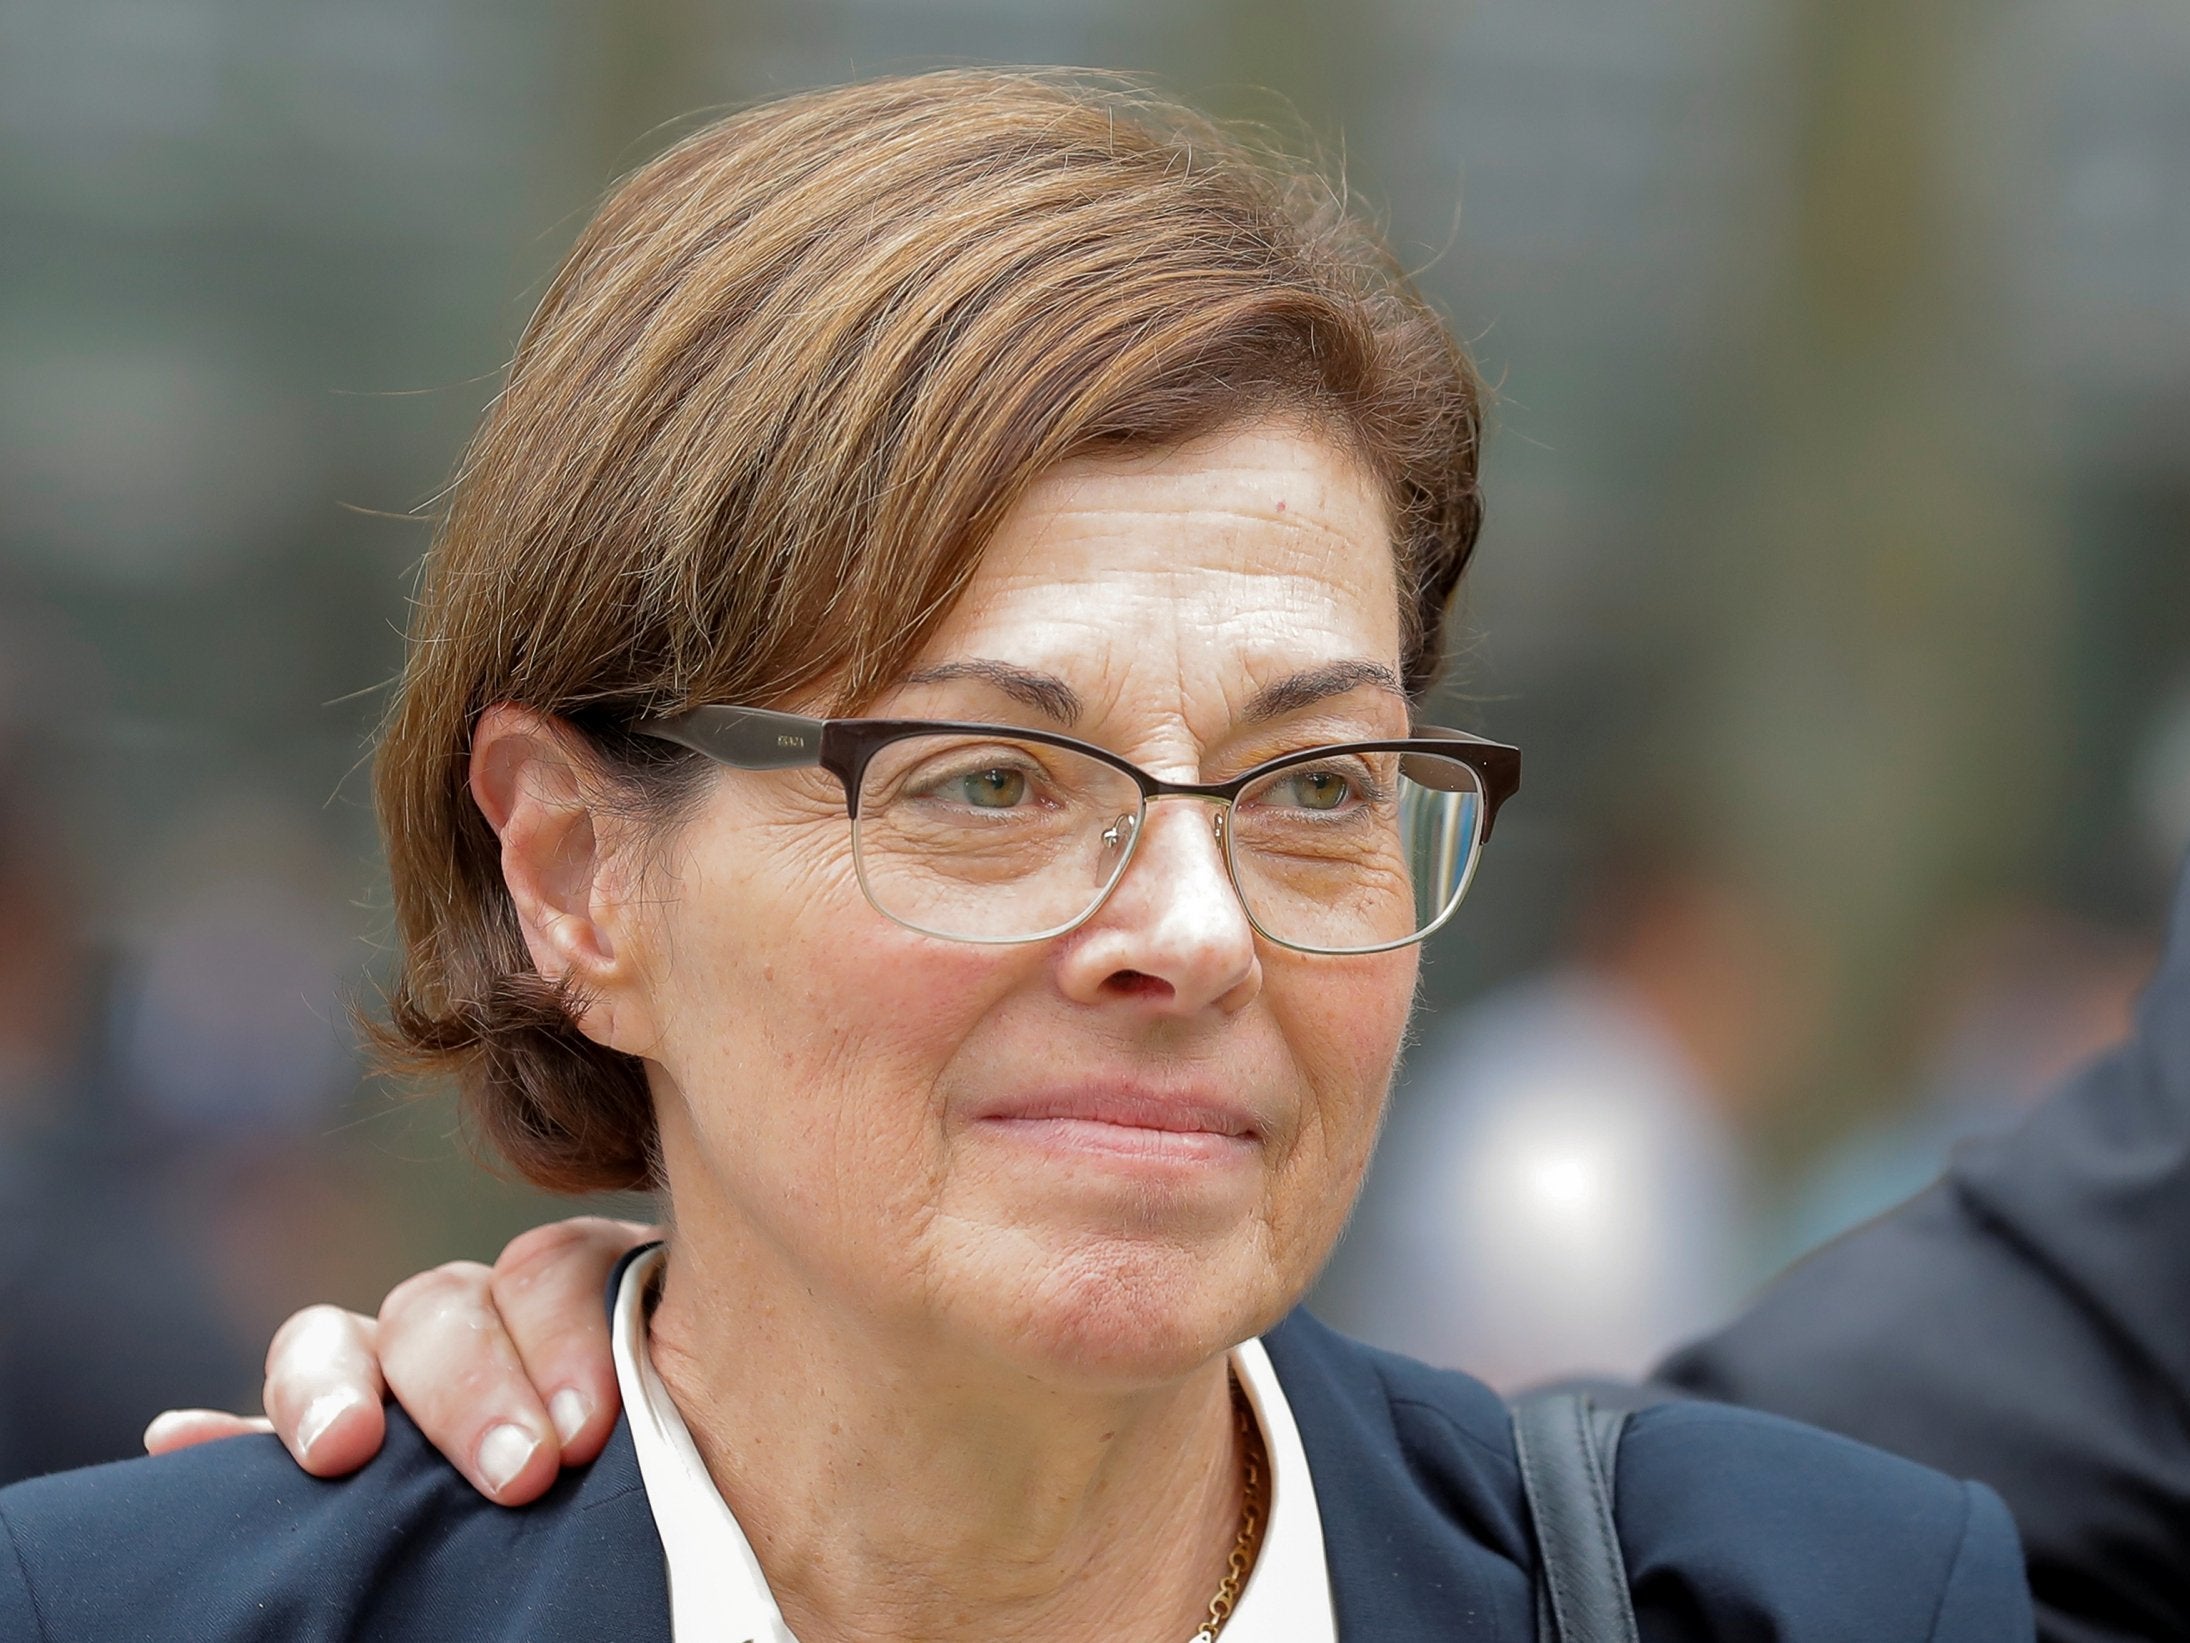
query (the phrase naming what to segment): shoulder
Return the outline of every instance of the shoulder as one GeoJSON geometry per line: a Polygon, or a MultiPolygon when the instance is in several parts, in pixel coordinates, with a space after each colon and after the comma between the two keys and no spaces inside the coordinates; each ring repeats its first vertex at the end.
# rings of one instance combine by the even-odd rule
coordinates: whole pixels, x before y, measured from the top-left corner
{"type": "MultiPolygon", "coordinates": [[[[1707,1403],[1666,1403],[1631,1418],[1616,1470],[1616,1514],[1646,1643],[1725,1643],[1768,1635],[1780,1643],[2005,1643],[2033,1635],[2020,1551],[2010,1517],[1991,1492],[1833,1434],[1774,1417],[1707,1403]]],[[[1505,1403],[1481,1383],[1351,1342],[1298,1313],[1267,1338],[1272,1359],[1300,1427],[1336,1568],[1339,1556],[1371,1556],[1378,1540],[1430,1544],[1419,1523],[1426,1514],[1450,1524],[1481,1553],[1515,1566],[1523,1590],[1535,1564],[1505,1403]],[[1331,1534],[1333,1517],[1353,1520],[1331,1534]]]]}
{"type": "Polygon", "coordinates": [[[2035,1635],[2024,1565],[2014,1523],[1993,1491],[1837,1435],[1771,1415],[1693,1401],[1654,1406],[1633,1416],[1620,1449],[1615,1490],[1620,1533],[1640,1609],[1678,1615],[1717,1600],[1723,1612],[1713,1638],[1753,1637],[1756,1620],[1772,1615],[1785,1641],[1906,1638],[1934,1643],[2005,1643],[2035,1635]]]}
{"type": "Polygon", "coordinates": [[[303,1474],[273,1438],[235,1438],[154,1459],[140,1459],[43,1478],[0,1490],[0,1636],[52,1643],[165,1643],[169,1639],[217,1639],[224,1643],[329,1643],[361,1636],[461,1638],[504,1635],[495,1617],[524,1601],[525,1570],[540,1557],[542,1535],[567,1514],[579,1484],[573,1479],[531,1509],[506,1511],[479,1498],[393,1408],[381,1457],[352,1478],[327,1482],[303,1474]]]}

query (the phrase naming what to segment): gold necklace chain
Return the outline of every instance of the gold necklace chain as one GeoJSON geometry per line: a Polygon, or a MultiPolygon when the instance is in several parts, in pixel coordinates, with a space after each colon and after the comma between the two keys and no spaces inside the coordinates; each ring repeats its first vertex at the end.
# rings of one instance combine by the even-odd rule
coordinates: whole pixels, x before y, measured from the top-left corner
{"type": "Polygon", "coordinates": [[[1253,1566],[1265,1515],[1263,1454],[1259,1428],[1237,1376],[1229,1376],[1229,1382],[1242,1451],[1242,1511],[1239,1531],[1229,1555],[1226,1574],[1209,1603],[1207,1618],[1188,1643],[1215,1643],[1236,1607],[1239,1595],[1253,1566]]]}

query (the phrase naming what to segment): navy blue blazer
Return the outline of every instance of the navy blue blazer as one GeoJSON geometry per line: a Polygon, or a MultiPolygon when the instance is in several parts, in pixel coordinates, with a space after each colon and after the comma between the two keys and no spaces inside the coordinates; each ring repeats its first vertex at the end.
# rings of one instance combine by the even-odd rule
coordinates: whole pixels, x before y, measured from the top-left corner
{"type": "MultiPolygon", "coordinates": [[[[302,1474],[272,1438],[246,1438],[24,1483],[0,1492],[0,1640],[13,1643],[603,1643],[668,1643],[670,1626],[663,1558],[626,1424],[593,1466],[570,1472],[536,1505],[511,1511],[484,1502],[395,1410],[383,1455],[354,1478],[329,1483],[302,1474]]],[[[1845,1439],[1764,1414],[1676,1402],[1634,1416],[1618,1462],[1616,1506],[1645,1643],[2020,1643],[2034,1635],[2018,1543],[2006,1511],[1992,1493],[1845,1439]]],[[[1504,1405],[1478,1382],[1363,1347],[1296,1313],[1265,1338],[1305,1446],[1320,1506],[1341,1643],[1530,1643],[1532,1554],[1504,1405]]]]}

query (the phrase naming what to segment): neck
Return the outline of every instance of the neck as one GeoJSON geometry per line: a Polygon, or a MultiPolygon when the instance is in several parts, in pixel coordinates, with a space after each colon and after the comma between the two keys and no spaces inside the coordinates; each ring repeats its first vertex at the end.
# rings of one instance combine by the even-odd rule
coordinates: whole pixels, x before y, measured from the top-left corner
{"type": "Polygon", "coordinates": [[[848,1319],[815,1301],[810,1285],[784,1279],[751,1241],[679,1228],[649,1338],[654,1362],[720,1492],[744,1529],[789,1625],[803,1643],[949,1636],[970,1643],[1136,1639],[1183,1643],[1203,1621],[1239,1531],[1241,1458],[1224,1362],[1212,1362],[1177,1383],[1125,1391],[1052,1384],[873,1319],[848,1319]]]}

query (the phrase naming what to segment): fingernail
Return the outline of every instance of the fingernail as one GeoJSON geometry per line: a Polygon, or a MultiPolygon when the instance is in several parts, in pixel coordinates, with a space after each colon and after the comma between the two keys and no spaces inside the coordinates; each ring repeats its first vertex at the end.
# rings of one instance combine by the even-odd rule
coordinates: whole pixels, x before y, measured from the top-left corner
{"type": "Polygon", "coordinates": [[[481,1441],[478,1458],[479,1470],[491,1493],[499,1494],[523,1471],[539,1446],[533,1434],[514,1424],[504,1423],[491,1428],[481,1441]]]}
{"type": "Polygon", "coordinates": [[[586,1424],[591,1412],[589,1403],[578,1390],[566,1387],[553,1394],[548,1405],[550,1416],[559,1439],[565,1446],[573,1441],[586,1424]]]}
{"type": "Polygon", "coordinates": [[[340,1416],[359,1402],[353,1394],[343,1392],[327,1392],[309,1402],[298,1426],[298,1446],[307,1455],[340,1416]]]}

